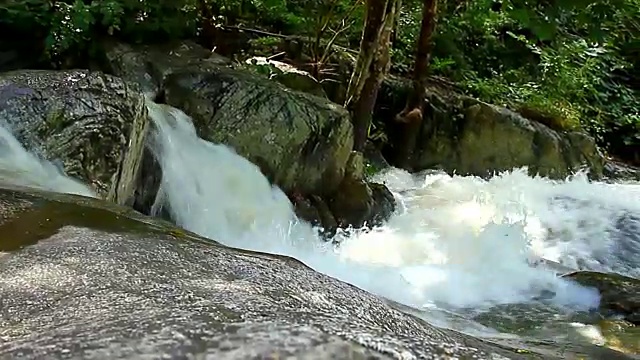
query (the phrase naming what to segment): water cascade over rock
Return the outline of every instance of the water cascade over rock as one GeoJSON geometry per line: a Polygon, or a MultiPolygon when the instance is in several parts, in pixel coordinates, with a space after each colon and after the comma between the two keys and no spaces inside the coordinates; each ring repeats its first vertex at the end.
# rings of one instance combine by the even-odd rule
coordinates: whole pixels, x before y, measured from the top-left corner
{"type": "MultiPolygon", "coordinates": [[[[366,158],[351,151],[351,127],[346,110],[317,96],[303,94],[230,65],[227,61],[191,44],[136,49],[115,44],[106,55],[112,75],[87,71],[24,71],[0,74],[0,235],[0,357],[37,358],[44,356],[102,358],[180,357],[251,358],[268,356],[306,358],[557,358],[628,359],[640,352],[637,337],[640,235],[640,191],[637,183],[600,183],[579,172],[561,181],[531,176],[527,171],[545,169],[562,178],[574,165],[599,156],[559,133],[541,141],[546,129],[534,132],[532,145],[553,144],[532,148],[540,162],[524,156],[512,164],[493,157],[489,148],[477,150],[485,165],[509,170],[489,177],[467,157],[477,146],[450,145],[468,154],[454,157],[463,168],[482,177],[451,175],[437,170],[412,174],[392,167],[373,176],[364,176],[366,158]],[[534,166],[528,170],[511,168],[531,160],[534,166]],[[576,157],[556,152],[571,145],[576,157]],[[149,217],[122,204],[175,223],[149,217]]],[[[479,134],[467,121],[460,134],[465,140],[479,134]]],[[[510,115],[499,120],[485,118],[497,132],[510,115]]]]}
{"type": "MultiPolygon", "coordinates": [[[[353,132],[348,111],[324,98],[289,89],[277,82],[259,76],[245,69],[235,69],[216,55],[188,42],[158,47],[132,47],[121,44],[110,44],[106,52],[111,71],[132,82],[137,82],[149,95],[180,109],[193,118],[196,133],[205,140],[226,145],[258,166],[265,176],[284,191],[295,204],[298,215],[326,229],[329,234],[335,232],[337,226],[344,228],[378,224],[387,219],[395,209],[395,199],[382,184],[368,184],[364,178],[362,162],[356,154],[352,154],[353,132]]],[[[146,181],[137,201],[139,211],[146,212],[157,189],[157,182],[146,181]]],[[[159,170],[149,158],[143,165],[143,179],[157,178],[159,170]]]]}
{"type": "Polygon", "coordinates": [[[142,94],[134,87],[119,78],[101,73],[82,70],[56,71],[36,70],[20,70],[0,75],[0,126],[11,131],[24,146],[40,157],[58,163],[66,173],[90,185],[98,196],[120,204],[132,204],[148,123],[147,109],[142,94]]]}

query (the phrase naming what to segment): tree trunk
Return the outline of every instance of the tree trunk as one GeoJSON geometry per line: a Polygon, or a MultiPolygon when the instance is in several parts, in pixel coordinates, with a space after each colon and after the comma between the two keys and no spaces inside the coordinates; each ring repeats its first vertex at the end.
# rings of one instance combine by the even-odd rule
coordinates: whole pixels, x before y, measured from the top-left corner
{"type": "Polygon", "coordinates": [[[367,15],[358,57],[355,68],[349,83],[346,96],[345,107],[353,109],[354,139],[354,151],[362,151],[366,143],[373,110],[380,85],[389,67],[390,39],[399,2],[398,0],[367,0],[367,15]]]}
{"type": "Polygon", "coordinates": [[[417,137],[423,122],[424,114],[424,104],[426,92],[426,85],[428,77],[432,46],[432,37],[435,31],[437,16],[437,0],[424,0],[420,35],[417,44],[417,49],[414,67],[412,86],[412,90],[408,98],[404,109],[396,116],[396,120],[402,128],[401,135],[398,139],[396,154],[397,158],[397,166],[404,168],[408,168],[411,162],[411,157],[416,145],[417,137]]]}
{"type": "Polygon", "coordinates": [[[214,18],[216,11],[213,4],[204,0],[198,0],[197,4],[200,17],[200,25],[202,30],[199,35],[201,43],[203,43],[208,49],[212,49],[217,36],[217,29],[214,23],[214,18]]]}
{"type": "Polygon", "coordinates": [[[358,55],[352,75],[349,82],[345,98],[345,107],[348,107],[356,101],[364,85],[364,80],[374,57],[375,49],[381,28],[384,22],[384,13],[389,0],[367,0],[366,7],[366,14],[365,25],[363,31],[358,55]]]}

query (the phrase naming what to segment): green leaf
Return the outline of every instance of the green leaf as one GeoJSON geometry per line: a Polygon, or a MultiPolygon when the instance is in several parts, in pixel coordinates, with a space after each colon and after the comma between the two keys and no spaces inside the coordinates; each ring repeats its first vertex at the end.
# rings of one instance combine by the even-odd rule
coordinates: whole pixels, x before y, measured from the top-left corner
{"type": "Polygon", "coordinates": [[[515,8],[517,9],[513,9],[510,13],[510,16],[515,20],[522,26],[526,28],[530,27],[531,17],[531,12],[528,10],[524,8],[515,8]]]}

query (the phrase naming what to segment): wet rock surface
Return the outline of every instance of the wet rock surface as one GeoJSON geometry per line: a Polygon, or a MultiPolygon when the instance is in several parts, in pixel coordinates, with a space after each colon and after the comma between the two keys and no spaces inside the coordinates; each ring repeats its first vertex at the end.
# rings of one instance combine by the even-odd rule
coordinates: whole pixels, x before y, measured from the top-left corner
{"type": "Polygon", "coordinates": [[[25,359],[46,357],[62,358],[133,358],[150,357],[240,359],[275,357],[355,359],[461,358],[504,359],[534,358],[447,330],[442,330],[392,308],[371,294],[316,272],[293,259],[232,249],[198,237],[99,200],[49,193],[30,194],[6,189],[0,191],[0,229],[5,236],[12,229],[11,242],[4,236],[0,245],[0,356],[25,359]],[[27,218],[32,225],[32,233],[24,227],[12,226],[27,218]],[[65,209],[52,223],[50,214],[57,209],[65,209]]]}
{"type": "Polygon", "coordinates": [[[27,149],[47,159],[58,162],[67,174],[88,184],[102,197],[120,204],[132,203],[134,189],[148,124],[147,110],[142,95],[136,86],[131,86],[118,78],[98,72],[82,70],[57,71],[37,70],[19,70],[0,74],[0,124],[7,127],[27,149]]]}
{"type": "Polygon", "coordinates": [[[640,325],[640,280],[618,274],[587,271],[579,271],[563,275],[563,277],[571,279],[583,285],[597,288],[601,296],[600,312],[606,316],[621,316],[627,321],[635,325],[640,325]]]}
{"type": "Polygon", "coordinates": [[[206,69],[191,69],[174,73],[167,78],[165,98],[167,104],[179,108],[192,117],[200,136],[207,140],[228,145],[261,168],[263,173],[286,192],[296,189],[304,194],[325,194],[334,190],[344,175],[344,168],[352,146],[352,126],[347,111],[331,102],[303,93],[288,91],[279,84],[243,71],[219,67],[206,69]]]}
{"type": "Polygon", "coordinates": [[[365,180],[365,161],[364,154],[357,152],[352,152],[345,168],[345,175],[336,192],[330,195],[328,199],[328,206],[334,215],[339,227],[346,228],[350,226],[354,228],[360,228],[364,226],[372,227],[382,225],[384,221],[388,220],[395,210],[396,206],[396,201],[394,196],[384,184],[371,183],[365,180]]]}
{"type": "Polygon", "coordinates": [[[230,146],[240,154],[261,167],[265,175],[287,192],[295,190],[305,194],[321,194],[333,191],[341,180],[344,173],[344,167],[352,147],[352,128],[348,113],[343,108],[324,99],[291,90],[276,82],[247,71],[233,69],[220,57],[192,43],[187,42],[157,47],[138,48],[123,44],[111,44],[107,52],[113,73],[129,81],[139,83],[153,93],[159,95],[166,104],[179,108],[192,118],[200,136],[206,140],[230,146]]]}

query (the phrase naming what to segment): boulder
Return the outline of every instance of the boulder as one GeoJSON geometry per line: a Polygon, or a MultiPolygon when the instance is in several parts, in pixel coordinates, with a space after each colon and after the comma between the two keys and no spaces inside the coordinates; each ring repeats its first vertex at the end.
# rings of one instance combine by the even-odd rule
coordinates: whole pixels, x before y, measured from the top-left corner
{"type": "Polygon", "coordinates": [[[403,313],[378,297],[315,271],[292,258],[258,253],[226,247],[116,205],[94,199],[58,194],[0,189],[0,232],[12,235],[0,241],[0,296],[2,300],[0,358],[98,358],[121,359],[150,358],[206,358],[229,359],[271,358],[330,359],[380,359],[449,358],[522,359],[530,357],[505,345],[499,346],[452,331],[432,326],[414,316],[403,313]]]}
{"type": "Polygon", "coordinates": [[[133,199],[135,184],[148,125],[147,111],[143,97],[139,90],[118,78],[98,72],[82,70],[57,71],[35,70],[21,70],[0,74],[0,124],[8,127],[19,141],[29,150],[49,160],[59,161],[67,174],[90,185],[100,197],[121,204],[130,204],[133,199]]]}
{"type": "Polygon", "coordinates": [[[610,159],[606,161],[604,168],[604,175],[607,179],[617,181],[640,181],[640,167],[635,166],[618,161],[616,160],[610,159]]]}
{"type": "MultiPolygon", "coordinates": [[[[187,42],[183,45],[167,44],[155,49],[148,47],[138,48],[123,44],[113,44],[107,50],[106,58],[110,60],[109,71],[130,81],[139,83],[163,102],[180,109],[192,117],[199,136],[209,141],[227,145],[258,166],[267,177],[289,195],[299,216],[325,229],[328,234],[333,233],[338,223],[356,225],[344,220],[337,222],[328,205],[339,193],[341,198],[341,207],[353,199],[349,219],[359,218],[357,225],[364,221],[370,224],[388,218],[389,214],[376,214],[377,209],[388,209],[389,202],[379,207],[373,198],[355,199],[356,194],[341,186],[353,143],[352,127],[348,111],[325,98],[294,90],[266,77],[244,69],[234,69],[211,52],[187,42]]],[[[153,161],[145,159],[142,180],[135,208],[146,214],[157,190],[157,180],[148,180],[158,176],[159,171],[153,161]]],[[[365,188],[364,196],[374,196],[368,184],[359,178],[360,186],[365,188]]],[[[298,76],[304,73],[287,67],[287,71],[298,76]]]]}
{"type": "MultiPolygon", "coordinates": [[[[553,178],[564,178],[577,170],[587,169],[591,177],[599,178],[603,175],[604,159],[593,139],[581,132],[558,132],[541,123],[527,119],[517,113],[502,107],[493,105],[459,94],[454,89],[432,81],[427,90],[427,116],[417,136],[416,146],[410,154],[409,167],[415,171],[432,168],[440,168],[450,173],[465,175],[487,176],[497,172],[523,167],[528,167],[530,173],[553,178]]],[[[386,124],[392,136],[399,132],[398,125],[394,123],[393,118],[402,108],[410,85],[407,81],[395,78],[389,78],[383,82],[377,107],[378,119],[386,124]]],[[[388,149],[392,158],[396,155],[393,149],[388,149]]]]}
{"type": "Polygon", "coordinates": [[[189,40],[170,42],[158,45],[143,45],[133,46],[112,40],[108,40],[103,43],[103,66],[105,71],[118,76],[130,82],[138,84],[144,93],[152,99],[161,95],[164,78],[175,70],[186,66],[205,67],[212,64],[226,66],[231,64],[230,60],[215,53],[189,40]]]}
{"type": "Polygon", "coordinates": [[[627,321],[635,325],[640,325],[640,279],[633,278],[611,273],[604,273],[588,271],[576,271],[562,276],[573,280],[583,285],[597,288],[600,292],[601,296],[600,312],[606,316],[622,316],[627,321]]]}
{"type": "Polygon", "coordinates": [[[297,190],[304,194],[327,194],[335,190],[342,179],[346,162],[353,145],[352,127],[348,112],[343,108],[325,99],[299,92],[291,91],[280,84],[244,71],[212,66],[207,68],[189,68],[172,73],[165,81],[165,100],[167,104],[179,108],[192,117],[201,138],[214,142],[229,145],[241,155],[258,165],[266,176],[286,192],[297,190]]]}
{"type": "Polygon", "coordinates": [[[362,153],[356,152],[352,152],[347,165],[345,175],[337,191],[330,196],[328,204],[337,221],[338,225],[343,228],[351,226],[355,228],[360,228],[366,225],[371,226],[375,226],[380,225],[390,217],[395,210],[396,201],[393,195],[385,185],[373,183],[368,183],[364,178],[364,174],[365,160],[362,153]]]}
{"type": "Polygon", "coordinates": [[[298,191],[304,194],[321,194],[335,190],[342,179],[345,165],[352,147],[352,127],[347,111],[327,100],[289,89],[278,83],[239,69],[230,69],[224,59],[189,41],[156,46],[136,47],[120,43],[108,43],[105,57],[109,59],[107,69],[125,80],[138,83],[151,94],[159,95],[166,104],[179,108],[192,117],[200,136],[206,140],[231,146],[240,154],[258,165],[269,178],[287,192],[298,191]]]}

